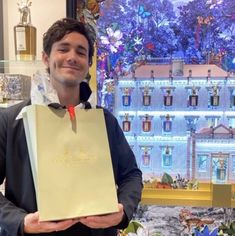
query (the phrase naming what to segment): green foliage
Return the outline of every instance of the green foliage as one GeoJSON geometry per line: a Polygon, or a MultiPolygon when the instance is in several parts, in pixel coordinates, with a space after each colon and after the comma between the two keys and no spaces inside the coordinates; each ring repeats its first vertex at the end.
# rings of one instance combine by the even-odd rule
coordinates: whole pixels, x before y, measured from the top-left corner
{"type": "Polygon", "coordinates": [[[138,228],[140,227],[144,227],[141,225],[142,224],[137,221],[132,220],[129,224],[128,226],[124,231],[126,234],[131,233],[136,233],[138,228]]]}
{"type": "Polygon", "coordinates": [[[169,174],[165,173],[164,173],[161,180],[161,183],[168,184],[172,184],[173,183],[173,179],[169,174]]]}
{"type": "Polygon", "coordinates": [[[227,233],[229,235],[234,236],[235,234],[235,221],[234,221],[229,225],[222,223],[220,227],[219,226],[219,230],[221,230],[224,232],[222,233],[227,233]]]}

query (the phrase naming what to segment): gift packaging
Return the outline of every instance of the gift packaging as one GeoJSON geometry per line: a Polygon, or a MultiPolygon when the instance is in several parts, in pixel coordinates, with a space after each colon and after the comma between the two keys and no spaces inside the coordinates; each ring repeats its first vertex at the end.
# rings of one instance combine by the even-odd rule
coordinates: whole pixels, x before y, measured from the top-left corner
{"type": "Polygon", "coordinates": [[[18,74],[0,74],[0,85],[3,96],[4,99],[9,100],[24,100],[30,98],[31,78],[30,76],[18,74]]]}

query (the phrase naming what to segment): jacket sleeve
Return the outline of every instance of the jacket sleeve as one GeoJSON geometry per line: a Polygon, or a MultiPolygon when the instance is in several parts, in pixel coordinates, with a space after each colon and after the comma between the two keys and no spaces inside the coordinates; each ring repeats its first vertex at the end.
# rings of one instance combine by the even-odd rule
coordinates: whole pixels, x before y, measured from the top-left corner
{"type": "MultiPolygon", "coordinates": [[[[17,207],[10,201],[1,193],[0,194],[0,227],[7,231],[10,235],[23,235],[22,223],[24,218],[27,213],[22,209],[17,207]]],[[[5,111],[0,110],[0,184],[2,184],[3,183],[6,176],[6,155],[7,149],[6,151],[7,143],[7,121],[8,123],[7,114],[5,111]]]]}
{"type": "Polygon", "coordinates": [[[109,118],[106,117],[107,132],[109,138],[110,148],[113,165],[114,172],[116,183],[118,187],[118,199],[119,203],[123,204],[124,208],[125,216],[123,220],[116,228],[126,228],[129,222],[132,218],[134,213],[137,208],[138,204],[141,199],[141,195],[143,186],[142,181],[142,173],[137,166],[136,160],[134,155],[119,125],[117,120],[110,113],[109,118]]]}

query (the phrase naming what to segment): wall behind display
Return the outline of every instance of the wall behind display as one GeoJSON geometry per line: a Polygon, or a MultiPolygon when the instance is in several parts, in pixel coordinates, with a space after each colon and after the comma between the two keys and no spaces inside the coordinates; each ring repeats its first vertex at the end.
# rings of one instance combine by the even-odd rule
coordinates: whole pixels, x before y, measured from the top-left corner
{"type": "MultiPolygon", "coordinates": [[[[51,1],[43,0],[32,0],[31,13],[32,20],[32,24],[37,28],[37,59],[39,60],[41,59],[42,45],[42,37],[43,33],[47,30],[52,23],[58,19],[62,18],[66,16],[66,0],[49,0],[51,1]]],[[[18,11],[17,0],[8,0],[3,2],[3,8],[4,26],[3,31],[4,29],[4,58],[7,60],[15,60],[14,43],[14,34],[13,27],[19,23],[20,15],[18,11]]]]}
{"type": "MultiPolygon", "coordinates": [[[[0,60],[3,59],[3,16],[1,13],[0,18],[0,60]]],[[[2,0],[0,0],[0,12],[2,12],[2,0]]]]}

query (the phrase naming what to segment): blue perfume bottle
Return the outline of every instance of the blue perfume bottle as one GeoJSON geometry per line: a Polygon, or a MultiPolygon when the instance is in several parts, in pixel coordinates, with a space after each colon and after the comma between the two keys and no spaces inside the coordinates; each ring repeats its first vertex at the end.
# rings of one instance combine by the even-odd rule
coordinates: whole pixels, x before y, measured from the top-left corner
{"type": "Polygon", "coordinates": [[[131,122],[129,120],[129,115],[130,114],[126,113],[124,119],[122,123],[122,127],[124,132],[129,132],[131,129],[131,122]]]}
{"type": "Polygon", "coordinates": [[[130,92],[129,88],[124,88],[124,93],[122,97],[122,100],[123,106],[130,106],[131,104],[131,99],[130,92]]]}
{"type": "Polygon", "coordinates": [[[163,123],[163,131],[167,133],[171,132],[172,128],[172,120],[171,122],[169,114],[167,114],[163,123]]]}
{"type": "Polygon", "coordinates": [[[220,159],[219,161],[219,165],[217,169],[216,170],[216,181],[219,182],[224,183],[226,180],[226,171],[225,164],[224,160],[220,159]]]}
{"type": "Polygon", "coordinates": [[[151,104],[151,97],[149,93],[149,89],[147,86],[144,88],[143,95],[143,106],[150,106],[151,104]]]}
{"type": "Polygon", "coordinates": [[[168,167],[172,166],[172,155],[170,153],[169,146],[166,146],[165,153],[163,155],[163,165],[164,167],[168,167]]]}

